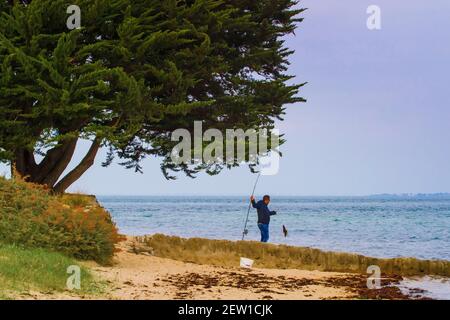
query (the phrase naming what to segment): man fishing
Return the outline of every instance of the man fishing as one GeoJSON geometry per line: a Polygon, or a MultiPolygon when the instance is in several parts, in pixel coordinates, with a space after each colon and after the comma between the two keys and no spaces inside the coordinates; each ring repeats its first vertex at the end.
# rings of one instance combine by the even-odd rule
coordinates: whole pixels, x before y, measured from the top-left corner
{"type": "Polygon", "coordinates": [[[261,233],[261,242],[267,242],[269,239],[269,230],[270,216],[275,215],[277,211],[269,211],[268,205],[270,202],[270,195],[264,195],[263,200],[256,202],[253,194],[250,199],[252,204],[253,208],[257,209],[258,219],[257,223],[261,233]]]}

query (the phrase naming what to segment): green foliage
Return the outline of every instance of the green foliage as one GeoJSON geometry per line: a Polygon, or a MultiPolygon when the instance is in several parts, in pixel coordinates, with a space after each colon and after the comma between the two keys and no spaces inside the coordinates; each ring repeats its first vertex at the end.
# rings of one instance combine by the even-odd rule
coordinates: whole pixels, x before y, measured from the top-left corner
{"type": "MultiPolygon", "coordinates": [[[[193,120],[203,120],[204,129],[249,128],[273,128],[274,121],[284,115],[284,105],[305,100],[297,96],[301,85],[289,84],[292,77],[286,73],[292,51],[285,47],[283,37],[294,32],[302,9],[295,9],[295,0],[69,0],[44,0],[14,1],[0,0],[0,160],[16,162],[18,146],[32,152],[49,156],[47,151],[74,138],[99,139],[110,151],[105,166],[117,155],[122,165],[140,171],[140,161],[147,155],[162,156],[162,170],[168,178],[170,170],[190,173],[211,167],[193,167],[173,164],[169,156],[174,143],[170,139],[170,132],[178,128],[193,130],[193,120]],[[73,4],[80,6],[82,28],[78,30],[67,30],[67,7],[73,4]]],[[[32,169],[21,172],[33,178],[34,172],[42,170],[32,161],[25,164],[32,169]]]]}
{"type": "Polygon", "coordinates": [[[81,259],[92,259],[102,263],[108,263],[112,257],[115,249],[114,245],[120,240],[117,230],[108,213],[89,197],[82,200],[80,195],[53,196],[43,187],[25,182],[17,177],[11,181],[0,177],[0,243],[14,244],[29,248],[38,247],[60,252],[81,259]]]}

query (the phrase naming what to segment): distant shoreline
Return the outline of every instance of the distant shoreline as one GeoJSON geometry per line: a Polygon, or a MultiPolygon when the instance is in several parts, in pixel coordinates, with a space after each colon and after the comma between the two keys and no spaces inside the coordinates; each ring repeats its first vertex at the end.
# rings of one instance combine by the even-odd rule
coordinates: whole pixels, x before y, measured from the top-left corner
{"type": "MultiPolygon", "coordinates": [[[[312,199],[325,199],[330,198],[353,199],[423,199],[437,199],[450,200],[450,193],[430,193],[432,194],[420,193],[415,194],[413,193],[389,194],[358,195],[278,195],[273,193],[270,195],[274,198],[280,198],[284,199],[289,198],[312,199]]],[[[248,195],[227,194],[215,195],[181,194],[152,194],[144,195],[146,194],[139,195],[135,194],[131,195],[121,194],[97,194],[91,196],[100,197],[114,197],[125,198],[166,197],[180,198],[187,197],[221,198],[226,197],[247,199],[248,195]]]]}

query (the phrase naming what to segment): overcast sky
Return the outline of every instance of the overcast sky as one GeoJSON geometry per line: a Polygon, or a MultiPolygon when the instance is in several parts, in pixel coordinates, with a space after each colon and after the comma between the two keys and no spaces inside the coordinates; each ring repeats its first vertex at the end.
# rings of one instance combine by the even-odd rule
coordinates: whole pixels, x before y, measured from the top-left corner
{"type": "MultiPolygon", "coordinates": [[[[309,81],[301,95],[308,99],[307,103],[288,106],[285,121],[278,126],[289,141],[282,147],[283,156],[278,175],[261,178],[257,194],[267,193],[275,195],[360,195],[382,193],[450,192],[450,0],[421,1],[363,0],[303,0],[302,5],[310,9],[304,13],[305,19],[294,36],[290,37],[288,43],[296,52],[291,59],[290,73],[296,75],[298,82],[309,81]],[[382,30],[369,31],[366,25],[368,5],[376,4],[381,8],[382,30]]],[[[210,177],[203,174],[193,180],[184,176],[176,181],[166,181],[160,172],[158,159],[149,159],[144,162],[144,175],[136,174],[117,165],[106,168],[99,166],[104,157],[104,151],[97,159],[97,163],[70,189],[100,195],[114,194],[133,195],[245,195],[251,192],[255,177],[245,168],[224,171],[218,176],[210,177]]],[[[86,144],[79,144],[77,158],[86,150],[86,144]]]]}

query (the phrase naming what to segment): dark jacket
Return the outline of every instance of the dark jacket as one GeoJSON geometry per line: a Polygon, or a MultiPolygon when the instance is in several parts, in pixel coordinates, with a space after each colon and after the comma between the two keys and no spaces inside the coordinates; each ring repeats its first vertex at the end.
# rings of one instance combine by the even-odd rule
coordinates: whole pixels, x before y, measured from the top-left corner
{"type": "Polygon", "coordinates": [[[261,200],[257,202],[253,199],[252,204],[253,208],[257,209],[258,219],[258,223],[267,224],[271,223],[270,222],[270,216],[274,215],[277,213],[274,211],[270,211],[268,207],[264,202],[265,201],[261,200]]]}

